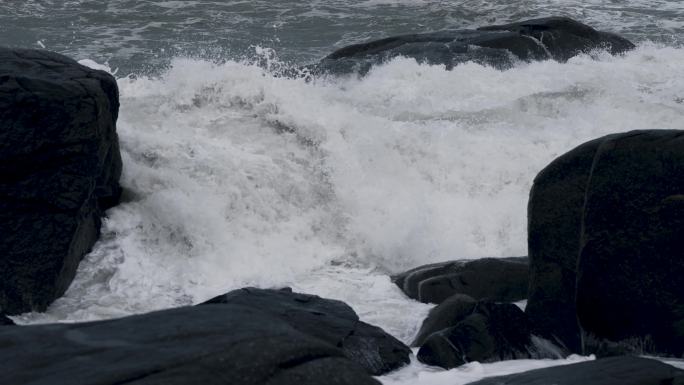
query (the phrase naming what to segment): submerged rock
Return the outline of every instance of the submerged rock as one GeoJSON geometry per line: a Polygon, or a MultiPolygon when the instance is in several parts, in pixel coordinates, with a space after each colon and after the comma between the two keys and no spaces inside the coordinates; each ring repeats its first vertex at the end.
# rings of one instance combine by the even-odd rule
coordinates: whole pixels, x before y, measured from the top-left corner
{"type": "Polygon", "coordinates": [[[573,352],[593,353],[602,346],[619,344],[632,345],[641,352],[681,356],[684,352],[684,207],[684,131],[670,130],[649,130],[610,135],[584,144],[555,160],[536,177],[530,196],[528,246],[531,260],[530,295],[526,311],[533,325],[534,331],[563,343],[573,352]],[[588,334],[584,341],[592,341],[592,345],[580,346],[582,332],[588,334]]]}
{"type": "Polygon", "coordinates": [[[409,297],[425,303],[440,303],[455,294],[464,294],[478,300],[483,299],[504,302],[512,302],[527,299],[528,283],[528,257],[513,257],[511,258],[488,258],[473,260],[460,260],[422,266],[394,276],[393,280],[402,290],[409,297]]]}
{"type": "Polygon", "coordinates": [[[325,73],[340,74],[356,72],[364,74],[374,65],[380,64],[399,56],[413,58],[422,63],[446,66],[449,70],[458,64],[470,61],[503,69],[512,67],[517,61],[556,60],[561,62],[582,53],[587,53],[599,49],[618,54],[634,48],[633,44],[627,40],[612,33],[598,31],[586,25],[565,17],[550,17],[509,24],[483,27],[473,30],[451,30],[429,33],[397,36],[349,46],[338,50],[321,60],[314,70],[325,73]]]}
{"type": "MultiPolygon", "coordinates": [[[[429,365],[439,366],[446,369],[454,368],[472,361],[489,362],[512,359],[531,358],[534,350],[527,318],[520,308],[513,304],[499,304],[486,301],[481,301],[475,305],[471,313],[466,316],[452,327],[430,334],[422,345],[417,356],[418,360],[429,365]]],[[[462,301],[463,306],[467,306],[466,301],[462,301]]]]}
{"type": "Polygon", "coordinates": [[[359,321],[355,313],[344,303],[289,291],[250,289],[233,291],[209,301],[205,304],[98,322],[25,326],[20,328],[0,328],[0,359],[3,369],[3,383],[12,384],[149,384],[184,385],[188,384],[277,385],[335,384],[362,385],[379,385],[369,374],[378,374],[408,362],[408,349],[380,329],[359,321]]]}
{"type": "Polygon", "coordinates": [[[289,289],[279,290],[268,290],[252,288],[246,288],[231,292],[208,301],[204,304],[225,304],[238,305],[258,309],[288,324],[297,330],[322,340],[341,349],[349,359],[359,364],[371,375],[380,375],[410,363],[410,349],[398,340],[377,327],[361,322],[351,307],[340,301],[325,299],[312,295],[293,293],[289,289]]]}
{"type": "Polygon", "coordinates": [[[15,314],[33,310],[42,311],[56,298],[62,295],[72,281],[78,264],[98,238],[103,211],[117,203],[121,192],[118,182],[122,166],[115,126],[119,105],[117,83],[110,74],[85,67],[66,57],[46,51],[0,48],[0,234],[0,310],[8,314],[15,314]]]}
{"type": "Polygon", "coordinates": [[[621,356],[574,364],[540,369],[505,376],[493,377],[470,383],[469,385],[546,385],[551,384],[560,385],[645,385],[684,384],[684,371],[656,360],[627,356],[621,356]]]}

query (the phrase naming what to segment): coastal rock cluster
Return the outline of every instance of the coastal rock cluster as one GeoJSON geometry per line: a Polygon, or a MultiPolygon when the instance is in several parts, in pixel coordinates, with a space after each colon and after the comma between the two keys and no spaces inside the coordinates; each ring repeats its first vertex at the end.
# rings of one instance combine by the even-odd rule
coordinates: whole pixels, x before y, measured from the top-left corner
{"type": "MultiPolygon", "coordinates": [[[[81,259],[98,239],[104,211],[120,202],[122,165],[116,128],[119,104],[116,80],[109,74],[82,66],[61,55],[44,51],[0,48],[0,356],[5,384],[237,384],[379,384],[372,376],[385,374],[410,363],[411,349],[378,327],[364,323],[346,303],[283,289],[244,288],[224,294],[198,305],[97,322],[19,326],[7,317],[29,311],[42,311],[69,287],[81,259]]],[[[581,145],[555,160],[538,175],[531,190],[528,211],[528,257],[459,260],[419,267],[393,277],[395,284],[411,298],[434,305],[412,344],[418,349],[417,360],[449,369],[472,361],[487,362],[520,358],[558,357],[572,353],[617,357],[483,380],[476,384],[684,384],[684,372],[657,361],[624,354],[684,356],[684,131],[649,130],[610,135],[581,145]]],[[[602,49],[616,55],[634,47],[628,40],[565,18],[548,18],[469,30],[400,36],[342,48],[322,60],[313,70],[324,74],[363,73],[397,55],[450,68],[468,60],[506,69],[519,61],[550,60],[564,61],[578,54],[602,49]]]]}
{"type": "Polygon", "coordinates": [[[586,143],[561,156],[539,173],[530,192],[528,219],[529,280],[526,274],[506,274],[508,279],[490,280],[495,275],[488,266],[497,263],[500,271],[514,263],[522,264],[526,259],[458,261],[414,269],[396,277],[395,282],[408,296],[439,304],[426,319],[415,342],[420,348],[418,359],[429,364],[450,368],[471,361],[496,361],[504,357],[529,358],[545,354],[530,338],[524,339],[520,333],[542,337],[559,347],[561,352],[606,356],[620,354],[684,355],[684,234],[684,130],[646,130],[609,135],[586,143]],[[517,314],[508,302],[519,299],[499,294],[515,292],[512,288],[529,285],[529,297],[525,311],[517,314]],[[441,288],[444,295],[421,295],[422,290],[430,294],[433,286],[441,288]],[[478,355],[471,354],[472,342],[477,340],[478,355]],[[482,278],[462,279],[463,271],[482,278]],[[509,307],[507,315],[500,318],[489,314],[504,313],[505,305],[509,307]],[[478,289],[485,282],[487,291],[478,289]]]}

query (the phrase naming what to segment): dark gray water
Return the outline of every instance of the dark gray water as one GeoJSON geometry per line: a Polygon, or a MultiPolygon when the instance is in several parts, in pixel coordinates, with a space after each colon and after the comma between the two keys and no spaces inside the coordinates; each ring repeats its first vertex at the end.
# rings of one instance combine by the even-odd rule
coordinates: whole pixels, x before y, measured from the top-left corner
{"type": "Polygon", "coordinates": [[[173,57],[186,56],[217,60],[254,57],[254,46],[273,49],[281,60],[300,64],[318,59],[336,48],[352,43],[395,34],[477,26],[543,16],[561,15],[573,17],[599,28],[617,32],[637,41],[649,40],[680,45],[684,35],[684,2],[677,0],[530,0],[524,1],[474,0],[456,1],[434,0],[401,0],[227,1],[51,0],[6,0],[0,3],[0,45],[31,47],[43,46],[79,59],[89,58],[125,72],[143,72],[163,66],[173,57]]]}

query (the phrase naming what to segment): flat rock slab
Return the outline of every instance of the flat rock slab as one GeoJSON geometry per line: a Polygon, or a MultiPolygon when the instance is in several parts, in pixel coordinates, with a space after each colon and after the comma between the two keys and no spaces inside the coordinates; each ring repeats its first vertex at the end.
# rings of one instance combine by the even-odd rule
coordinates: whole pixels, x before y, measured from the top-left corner
{"type": "Polygon", "coordinates": [[[113,320],[75,324],[56,324],[0,328],[0,368],[3,374],[3,384],[13,385],[26,384],[39,385],[82,384],[86,385],[145,384],[185,385],[189,384],[276,385],[336,384],[343,385],[378,385],[368,372],[368,356],[375,360],[382,349],[378,341],[392,338],[380,336],[381,330],[362,323],[350,309],[341,302],[285,291],[249,289],[234,292],[198,306],[167,310],[113,320]]]}
{"type": "Polygon", "coordinates": [[[581,53],[590,53],[595,50],[606,50],[614,55],[635,48],[631,42],[614,34],[598,31],[586,25],[568,18],[560,17],[551,17],[508,24],[482,27],[474,30],[451,30],[422,34],[402,35],[349,46],[338,50],[323,59],[314,67],[314,71],[335,74],[358,73],[365,74],[374,65],[381,64],[399,56],[412,58],[421,63],[436,65],[443,65],[450,69],[459,64],[470,61],[503,69],[509,68],[521,61],[555,60],[563,62],[581,53]]]}
{"type": "Polygon", "coordinates": [[[73,279],[78,263],[98,239],[103,211],[118,202],[121,191],[118,183],[122,166],[115,126],[119,105],[117,83],[110,74],[85,67],[64,56],[43,50],[8,49],[0,47],[0,235],[0,311],[9,314],[45,310],[52,301],[63,294],[73,279]]]}
{"type": "Polygon", "coordinates": [[[504,376],[488,378],[468,384],[471,385],[610,385],[684,385],[684,371],[658,361],[639,357],[621,356],[574,364],[534,370],[526,372],[504,376]]]}
{"type": "Polygon", "coordinates": [[[342,302],[305,294],[293,293],[290,289],[276,290],[268,290],[252,288],[244,288],[209,300],[204,304],[224,304],[239,305],[258,309],[286,323],[297,330],[327,342],[341,349],[349,359],[359,364],[370,374],[381,375],[410,363],[410,349],[401,342],[378,327],[362,322],[352,308],[342,302]]]}
{"type": "Polygon", "coordinates": [[[502,302],[512,302],[527,299],[528,283],[528,257],[512,257],[510,258],[486,258],[474,260],[460,260],[422,266],[394,276],[393,280],[402,290],[409,297],[425,303],[440,303],[455,294],[465,294],[477,300],[486,299],[502,302]]]}

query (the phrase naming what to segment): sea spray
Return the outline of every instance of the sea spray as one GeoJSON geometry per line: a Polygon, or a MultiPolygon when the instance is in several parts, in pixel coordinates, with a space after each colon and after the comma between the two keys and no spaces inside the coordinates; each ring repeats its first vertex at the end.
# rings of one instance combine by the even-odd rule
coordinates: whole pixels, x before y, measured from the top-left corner
{"type": "Polygon", "coordinates": [[[409,341],[429,307],[405,299],[391,283],[387,274],[427,263],[452,259],[526,254],[526,207],[529,188],[536,173],[556,156],[589,139],[609,133],[648,128],[680,128],[684,115],[684,50],[647,44],[622,57],[577,57],[564,64],[549,62],[523,64],[504,72],[470,63],[450,71],[400,58],[373,70],[365,77],[298,79],[274,76],[258,66],[229,61],[218,64],[201,60],[175,59],[167,72],[159,77],[120,77],[122,107],[118,126],[125,163],[123,181],[128,201],[109,211],[101,240],[81,265],[70,291],[44,314],[26,315],[23,322],[70,321],[105,318],[194,303],[241,286],[286,286],[347,301],[364,318],[409,341]]]}

